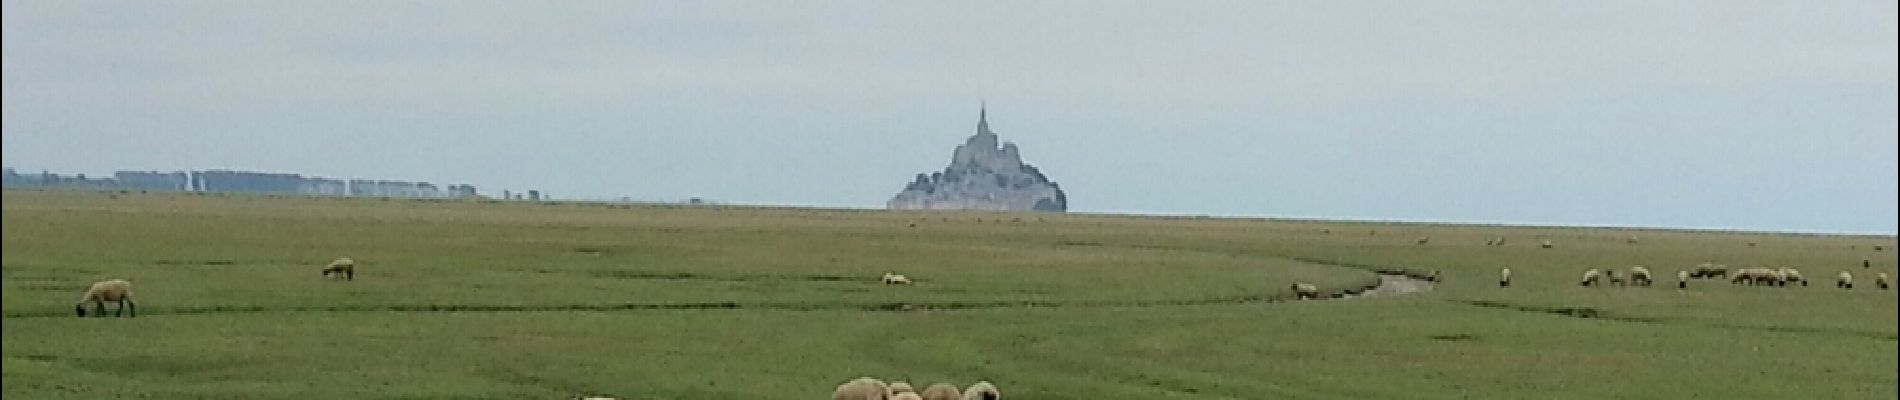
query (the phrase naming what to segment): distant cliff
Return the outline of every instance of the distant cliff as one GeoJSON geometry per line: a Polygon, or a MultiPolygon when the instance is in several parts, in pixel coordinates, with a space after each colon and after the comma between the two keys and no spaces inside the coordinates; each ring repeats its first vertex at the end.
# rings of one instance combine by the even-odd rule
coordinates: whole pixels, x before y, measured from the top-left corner
{"type": "Polygon", "coordinates": [[[944,170],[925,174],[917,174],[914,180],[887,202],[889,209],[930,209],[945,210],[960,209],[979,210],[1064,212],[1067,208],[1066,195],[1058,185],[1033,166],[1023,162],[1018,149],[1014,143],[999,143],[998,136],[989,129],[985,111],[980,114],[976,133],[955,149],[951,162],[944,170]]]}

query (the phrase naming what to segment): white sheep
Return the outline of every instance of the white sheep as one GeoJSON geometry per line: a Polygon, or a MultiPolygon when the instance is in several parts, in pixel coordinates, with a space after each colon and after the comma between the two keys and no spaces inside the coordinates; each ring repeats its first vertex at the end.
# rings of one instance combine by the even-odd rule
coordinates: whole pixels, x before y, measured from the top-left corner
{"type": "Polygon", "coordinates": [[[1581,279],[1581,286],[1591,286],[1599,284],[1602,274],[1600,270],[1592,268],[1594,269],[1589,269],[1584,272],[1581,279]]]}
{"type": "Polygon", "coordinates": [[[85,306],[89,303],[95,304],[98,318],[105,316],[105,302],[114,302],[118,304],[118,308],[114,311],[114,316],[123,316],[129,312],[131,317],[136,317],[136,306],[132,299],[131,283],[122,279],[112,279],[91,284],[88,289],[75,304],[75,311],[78,317],[86,317],[85,306]]]}
{"type": "Polygon", "coordinates": [[[1691,277],[1700,278],[1726,277],[1728,273],[1728,268],[1724,265],[1706,262],[1698,265],[1690,275],[1691,277]]]}
{"type": "Polygon", "coordinates": [[[882,279],[884,283],[887,284],[908,285],[913,282],[906,276],[892,273],[885,273],[882,279]]]}
{"type": "Polygon", "coordinates": [[[901,393],[897,393],[890,397],[890,400],[923,400],[917,393],[913,392],[903,392],[901,393]]]}
{"type": "Polygon", "coordinates": [[[1691,278],[1691,272],[1684,270],[1679,270],[1677,276],[1679,289],[1686,289],[1686,285],[1687,281],[1691,278]]]}
{"type": "Polygon", "coordinates": [[[1635,236],[1630,236],[1626,238],[1626,243],[1629,244],[1638,244],[1639,242],[1639,238],[1635,236]]]}
{"type": "Polygon", "coordinates": [[[1798,282],[1803,286],[1808,286],[1809,282],[1801,275],[1799,271],[1793,268],[1787,268],[1785,267],[1778,270],[1781,277],[1780,285],[1785,286],[1790,283],[1798,282]]]}
{"type": "Polygon", "coordinates": [[[891,396],[890,388],[883,381],[869,377],[860,377],[839,385],[834,391],[832,400],[884,400],[891,396]]]}
{"type": "Polygon", "coordinates": [[[1317,286],[1309,283],[1305,283],[1304,282],[1291,284],[1290,288],[1295,294],[1297,299],[1306,299],[1317,298],[1319,294],[1317,286]]]}
{"type": "Polygon", "coordinates": [[[973,384],[962,392],[963,400],[1000,400],[1000,393],[994,385],[986,381],[980,381],[973,384]]]}
{"type": "Polygon", "coordinates": [[[322,271],[322,276],[329,277],[333,274],[344,277],[347,280],[353,280],[354,261],[351,258],[345,257],[336,259],[326,266],[322,271]]]}
{"type": "Polygon", "coordinates": [[[920,393],[922,400],[960,400],[962,396],[959,389],[955,386],[947,383],[937,383],[929,386],[920,393]]]}
{"type": "Polygon", "coordinates": [[[1852,289],[1853,285],[1853,280],[1850,272],[1844,270],[1837,274],[1837,288],[1852,289]]]}
{"type": "Polygon", "coordinates": [[[1553,248],[1554,244],[1549,240],[1543,240],[1541,243],[1541,248],[1548,249],[1553,248]]]}
{"type": "Polygon", "coordinates": [[[1647,287],[1652,285],[1653,281],[1650,270],[1643,266],[1638,266],[1630,267],[1630,282],[1635,285],[1647,287]]]}
{"type": "Polygon", "coordinates": [[[1500,272],[1500,276],[1499,287],[1509,287],[1511,283],[1512,270],[1509,268],[1502,268],[1500,272]]]}
{"type": "Polygon", "coordinates": [[[1889,289],[1889,279],[1887,273],[1882,272],[1876,274],[1875,278],[1875,282],[1878,288],[1884,290],[1889,289]]]}
{"type": "Polygon", "coordinates": [[[1618,270],[1612,269],[1608,269],[1604,274],[1610,284],[1620,286],[1624,286],[1626,283],[1624,276],[1618,270]]]}
{"type": "Polygon", "coordinates": [[[906,381],[892,381],[888,386],[891,393],[896,393],[915,392],[914,387],[906,381]]]}

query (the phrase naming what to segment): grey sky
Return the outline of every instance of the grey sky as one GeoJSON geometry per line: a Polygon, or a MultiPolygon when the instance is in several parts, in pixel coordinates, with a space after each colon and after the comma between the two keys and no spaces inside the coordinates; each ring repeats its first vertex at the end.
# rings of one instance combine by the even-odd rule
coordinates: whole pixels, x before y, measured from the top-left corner
{"type": "Polygon", "coordinates": [[[2,148],[7,167],[99,174],[118,169],[224,168],[475,184],[485,193],[537,187],[563,197],[675,200],[695,196],[729,202],[878,207],[917,173],[940,169],[974,126],[978,101],[988,100],[993,128],[1066,189],[1075,211],[1701,227],[1893,233],[1900,219],[1895,6],[1894,1],[1460,2],[1367,1],[982,2],[121,2],[5,1],[2,148]]]}

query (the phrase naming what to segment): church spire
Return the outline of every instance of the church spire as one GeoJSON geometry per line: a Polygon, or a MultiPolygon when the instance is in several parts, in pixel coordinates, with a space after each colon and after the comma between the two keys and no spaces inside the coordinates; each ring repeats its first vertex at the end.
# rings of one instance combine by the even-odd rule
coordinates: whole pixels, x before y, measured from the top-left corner
{"type": "Polygon", "coordinates": [[[978,134],[991,133],[987,125],[986,110],[986,101],[980,104],[979,121],[977,128],[978,134]]]}

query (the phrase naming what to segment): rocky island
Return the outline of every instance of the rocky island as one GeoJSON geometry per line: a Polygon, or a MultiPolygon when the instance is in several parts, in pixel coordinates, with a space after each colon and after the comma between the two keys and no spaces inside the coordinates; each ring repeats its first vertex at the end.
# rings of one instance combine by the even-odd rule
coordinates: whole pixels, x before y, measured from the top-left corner
{"type": "Polygon", "coordinates": [[[1066,195],[1058,185],[1033,166],[1023,162],[1015,143],[999,143],[999,137],[988,127],[986,109],[980,109],[976,133],[955,149],[950,164],[942,171],[917,174],[914,180],[887,202],[888,209],[1031,211],[1064,212],[1067,208],[1066,195]]]}

